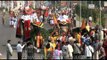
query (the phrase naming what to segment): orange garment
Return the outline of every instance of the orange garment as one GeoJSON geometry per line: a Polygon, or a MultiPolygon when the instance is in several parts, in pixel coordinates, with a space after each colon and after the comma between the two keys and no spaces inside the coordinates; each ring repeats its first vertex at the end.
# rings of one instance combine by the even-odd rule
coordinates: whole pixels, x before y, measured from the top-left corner
{"type": "Polygon", "coordinates": [[[42,42],[42,38],[43,40],[42,36],[37,36],[37,46],[39,49],[42,42]]]}
{"type": "Polygon", "coordinates": [[[82,44],[81,38],[81,34],[77,34],[77,39],[80,45],[81,44],[82,44]]]}
{"type": "Polygon", "coordinates": [[[87,21],[83,20],[82,21],[81,29],[87,28],[86,27],[86,22],[87,21]]]}

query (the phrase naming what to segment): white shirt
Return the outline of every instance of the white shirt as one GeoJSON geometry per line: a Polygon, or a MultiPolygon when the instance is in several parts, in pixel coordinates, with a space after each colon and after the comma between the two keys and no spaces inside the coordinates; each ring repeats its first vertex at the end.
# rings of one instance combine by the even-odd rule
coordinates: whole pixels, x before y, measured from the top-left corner
{"type": "Polygon", "coordinates": [[[68,16],[67,15],[63,15],[64,19],[67,20],[68,20],[68,16]]]}
{"type": "Polygon", "coordinates": [[[54,24],[54,21],[52,20],[50,20],[50,24],[54,24]]]}
{"type": "Polygon", "coordinates": [[[73,54],[73,47],[69,44],[67,45],[70,57],[73,57],[72,52],[73,54]]]}
{"type": "Polygon", "coordinates": [[[40,22],[38,18],[37,13],[33,13],[32,16],[32,18],[38,22],[40,22]]]}
{"type": "Polygon", "coordinates": [[[24,15],[24,20],[31,20],[31,16],[29,15],[24,15]]]}
{"type": "Polygon", "coordinates": [[[31,15],[22,15],[21,18],[22,19],[25,21],[28,20],[32,20],[31,15]]]}
{"type": "Polygon", "coordinates": [[[8,43],[7,46],[8,49],[6,50],[10,50],[9,51],[12,55],[13,50],[11,45],[8,43]]]}
{"type": "Polygon", "coordinates": [[[64,17],[61,15],[60,14],[57,20],[62,21],[60,22],[64,21],[64,17]]]}
{"type": "Polygon", "coordinates": [[[63,21],[65,21],[65,23],[68,18],[68,16],[66,15],[61,16],[63,15],[59,15],[58,20],[62,22],[63,21]]]}
{"type": "Polygon", "coordinates": [[[100,40],[103,40],[104,38],[104,33],[101,29],[100,34],[100,40]]]}
{"type": "Polygon", "coordinates": [[[57,49],[53,52],[53,59],[60,59],[60,57],[62,53],[62,51],[57,49]]]}
{"type": "Polygon", "coordinates": [[[24,15],[23,16],[22,14],[21,19],[24,19],[24,15]]]}
{"type": "Polygon", "coordinates": [[[92,57],[92,52],[94,52],[94,48],[91,46],[86,46],[85,49],[85,53],[86,57],[92,57]]]}
{"type": "Polygon", "coordinates": [[[17,47],[17,52],[22,52],[23,49],[25,45],[22,46],[21,44],[17,44],[16,49],[17,47]]]}

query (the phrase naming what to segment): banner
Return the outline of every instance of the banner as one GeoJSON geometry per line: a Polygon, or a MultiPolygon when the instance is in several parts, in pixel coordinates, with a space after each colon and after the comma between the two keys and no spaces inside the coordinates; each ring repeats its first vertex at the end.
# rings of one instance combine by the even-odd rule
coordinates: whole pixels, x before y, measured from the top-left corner
{"type": "Polygon", "coordinates": [[[61,1],[61,6],[66,6],[67,4],[67,2],[65,1],[61,1]]]}
{"type": "Polygon", "coordinates": [[[88,7],[90,9],[94,9],[95,7],[95,5],[93,4],[89,4],[88,7]]]}

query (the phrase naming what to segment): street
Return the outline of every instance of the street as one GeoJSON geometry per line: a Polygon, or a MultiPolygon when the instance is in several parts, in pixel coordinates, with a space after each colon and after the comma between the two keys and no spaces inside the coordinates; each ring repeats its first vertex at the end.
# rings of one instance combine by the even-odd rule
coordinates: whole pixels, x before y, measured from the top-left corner
{"type": "MultiPolygon", "coordinates": [[[[3,55],[0,55],[0,59],[6,59],[6,46],[7,40],[9,40],[10,38],[12,46],[14,50],[13,52],[12,59],[17,59],[17,55],[16,48],[17,42],[21,39],[16,38],[15,36],[16,32],[15,34],[16,30],[14,28],[10,28],[9,25],[9,17],[7,13],[6,16],[6,21],[4,27],[2,24],[1,16],[2,16],[0,12],[0,45],[1,49],[0,47],[0,53],[3,55]]],[[[40,54],[35,54],[35,58],[40,59],[40,54]]],[[[24,58],[26,59],[26,54],[27,56],[26,52],[22,55],[25,56],[24,58]]]]}
{"type": "MultiPolygon", "coordinates": [[[[102,26],[105,25],[106,28],[107,28],[107,24],[106,24],[107,20],[106,19],[107,19],[106,15],[107,16],[107,12],[106,13],[103,13],[103,11],[104,9],[102,8],[102,10],[98,8],[101,8],[101,6],[99,6],[99,4],[97,4],[99,2],[100,3],[100,5],[102,4],[101,1],[97,1],[95,2],[93,1],[93,4],[95,4],[95,8],[90,9],[88,5],[90,5],[91,2],[90,3],[86,1],[87,2],[83,1],[82,3],[81,1],[76,1],[74,2],[74,1],[69,2],[68,0],[67,2],[63,2],[61,1],[60,2],[59,1],[57,2],[55,1],[53,2],[52,0],[51,2],[45,2],[45,3],[41,2],[40,3],[35,1],[34,1],[30,2],[29,0],[27,3],[26,1],[23,1],[23,3],[21,1],[16,1],[15,3],[13,0],[12,2],[8,2],[8,4],[7,4],[7,2],[6,3],[4,3],[2,1],[0,1],[0,4],[2,4],[3,3],[3,5],[1,5],[2,8],[0,9],[0,59],[7,59],[6,44],[7,44],[7,40],[11,40],[11,44],[13,49],[13,53],[12,53],[12,56],[11,59],[19,59],[19,58],[22,58],[22,59],[28,59],[28,57],[31,54],[32,55],[34,53],[34,59],[43,59],[43,58],[46,58],[46,59],[57,59],[58,58],[60,60],[60,59],[101,59],[102,60],[100,56],[100,54],[103,54],[101,56],[103,56],[103,58],[107,58],[107,50],[106,47],[107,47],[107,39],[106,36],[107,36],[107,30],[103,30],[104,28],[102,27],[102,28],[100,28],[100,25],[102,26]],[[11,23],[13,25],[14,24],[15,25],[15,23],[17,21],[17,18],[19,21],[18,21],[18,24],[17,27],[19,27],[17,30],[20,35],[20,32],[18,31],[18,29],[20,30],[20,27],[25,26],[23,27],[24,29],[23,30],[24,31],[24,39],[23,40],[27,38],[29,38],[30,35],[30,38],[32,37],[35,37],[31,39],[32,40],[34,39],[34,41],[37,41],[33,43],[36,43],[36,44],[34,44],[35,45],[35,52],[32,52],[33,50],[31,50],[31,48],[34,48],[34,46],[30,45],[29,42],[27,42],[27,47],[30,47],[27,51],[26,48],[22,50],[22,47],[21,44],[19,46],[20,48],[17,47],[17,51],[16,51],[16,47],[18,43],[18,41],[21,41],[21,43],[24,43],[22,42],[22,39],[19,38],[16,38],[16,28],[14,28],[9,26],[9,20],[11,15],[11,20],[13,22],[13,24],[11,23]],[[31,22],[35,23],[36,25],[42,25],[41,23],[43,22],[43,28],[45,28],[42,30],[42,29],[38,29],[38,28],[32,29],[32,26],[30,25],[31,22]],[[2,12],[5,12],[5,17],[3,17],[4,18],[4,25],[2,24],[2,16],[3,16],[3,13],[2,12]],[[59,23],[60,27],[62,27],[61,29],[56,29],[54,27],[56,27],[59,23]],[[21,21],[22,22],[24,23],[24,25],[20,24],[20,20],[19,19],[23,19],[24,21],[21,21]],[[75,27],[73,27],[72,23],[74,23],[74,21],[73,20],[75,20],[76,23],[75,27]],[[36,50],[36,49],[39,49],[39,48],[42,50],[39,53],[37,53],[38,50],[36,50]],[[17,51],[20,53],[17,58],[17,51]],[[48,4],[45,6],[46,3],[50,3],[50,5],[48,4]],[[21,53],[20,52],[22,52],[22,57],[19,57],[19,56],[21,56],[21,53]],[[45,49],[42,49],[41,46],[44,47],[45,49]],[[92,17],[92,19],[89,19],[89,17],[92,17]],[[79,27],[79,29],[75,29],[75,28],[79,27]],[[51,31],[52,28],[54,28],[53,31],[51,31]],[[18,51],[19,48],[21,51],[18,51]],[[19,12],[18,17],[17,14],[19,12]],[[45,29],[49,31],[45,31],[45,29]],[[36,32],[40,30],[40,32],[36,32]],[[31,51],[29,55],[29,51],[31,51]],[[40,7],[40,8],[37,8],[37,7],[40,7]],[[36,36],[33,36],[33,35],[36,35],[36,36]],[[103,45],[101,44],[103,42],[103,45]],[[69,57],[66,57],[68,55],[69,57]],[[10,5],[9,7],[8,5],[10,5]],[[8,10],[7,8],[9,8],[8,10]],[[48,22],[50,22],[50,24],[48,22]],[[101,25],[100,23],[102,23],[101,25]],[[97,24],[99,25],[97,26],[97,24]],[[75,29],[75,31],[73,29],[75,29]],[[47,39],[45,39],[47,37],[47,39]],[[97,57],[97,55],[99,56],[97,57]],[[40,24],[37,24],[40,23],[40,24]],[[64,25],[64,28],[63,28],[64,25]]],[[[30,57],[30,59],[33,57],[30,57]]],[[[11,50],[10,48],[9,50],[11,50]]],[[[27,40],[24,40],[27,41],[27,40]]]]}

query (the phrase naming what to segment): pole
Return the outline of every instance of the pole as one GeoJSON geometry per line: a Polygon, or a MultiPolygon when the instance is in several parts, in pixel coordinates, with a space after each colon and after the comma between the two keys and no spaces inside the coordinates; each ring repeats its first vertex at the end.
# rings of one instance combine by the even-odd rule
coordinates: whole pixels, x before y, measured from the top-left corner
{"type": "MultiPolygon", "coordinates": [[[[81,20],[81,0],[80,3],[80,20],[79,23],[81,20]]],[[[79,25],[80,27],[80,22],[79,25]]]]}
{"type": "Polygon", "coordinates": [[[100,9],[100,22],[99,20],[100,24],[100,28],[101,26],[101,1],[99,1],[100,9]]]}

